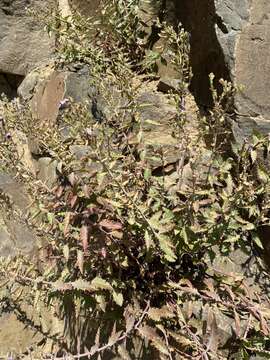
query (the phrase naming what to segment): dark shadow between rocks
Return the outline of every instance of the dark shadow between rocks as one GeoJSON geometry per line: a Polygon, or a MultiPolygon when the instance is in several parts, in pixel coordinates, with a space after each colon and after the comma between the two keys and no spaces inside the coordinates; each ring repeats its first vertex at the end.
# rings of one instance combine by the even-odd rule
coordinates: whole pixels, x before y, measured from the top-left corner
{"type": "Polygon", "coordinates": [[[203,106],[211,107],[212,103],[212,96],[209,87],[209,74],[214,72],[216,79],[215,85],[220,92],[222,88],[218,82],[220,78],[230,81],[230,76],[223,52],[216,35],[215,26],[219,26],[220,20],[216,13],[216,10],[214,0],[174,0],[177,19],[183,26],[185,30],[189,32],[191,36],[191,63],[193,71],[193,78],[191,84],[190,89],[193,94],[198,105],[203,106]]]}
{"type": "Polygon", "coordinates": [[[19,87],[22,82],[25,76],[6,73],[0,73],[0,97],[3,93],[9,100],[11,100],[17,96],[18,87],[19,87]]]}

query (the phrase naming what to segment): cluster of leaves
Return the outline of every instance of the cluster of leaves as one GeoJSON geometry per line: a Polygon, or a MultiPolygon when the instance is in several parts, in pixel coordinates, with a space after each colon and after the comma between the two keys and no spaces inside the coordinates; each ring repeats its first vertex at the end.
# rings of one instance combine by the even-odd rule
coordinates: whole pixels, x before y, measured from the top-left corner
{"type": "MultiPolygon", "coordinates": [[[[153,148],[150,159],[144,141],[146,136],[140,116],[140,105],[137,100],[138,86],[133,84],[134,58],[129,58],[126,51],[115,50],[111,45],[129,39],[127,48],[133,53],[134,41],[138,41],[136,31],[133,39],[129,32],[138,22],[132,11],[125,28],[123,15],[135,1],[112,1],[121,11],[116,32],[103,30],[108,42],[89,43],[88,36],[92,30],[92,24],[83,19],[79,22],[63,19],[58,31],[63,62],[84,61],[93,65],[92,76],[108,109],[98,123],[90,113],[88,106],[74,104],[62,111],[56,124],[49,128],[33,119],[30,110],[18,102],[1,102],[3,140],[0,147],[3,167],[14,171],[19,179],[28,181],[29,191],[36,202],[36,210],[20,216],[46,243],[42,245],[38,263],[20,256],[16,259],[2,260],[0,269],[1,281],[1,312],[11,307],[22,318],[21,304],[26,303],[51,309],[64,321],[64,333],[46,335],[39,324],[28,323],[45,337],[52,338],[59,351],[54,358],[65,358],[65,352],[73,354],[73,358],[113,358],[117,356],[124,359],[152,358],[159,359],[249,359],[254,352],[269,357],[270,312],[268,295],[260,288],[252,289],[243,274],[221,272],[213,265],[218,257],[228,256],[238,248],[252,255],[252,248],[264,248],[256,232],[262,227],[269,225],[269,176],[263,165],[262,154],[269,153],[269,140],[255,134],[251,144],[232,145],[232,157],[224,157],[224,145],[230,141],[230,133],[226,126],[226,108],[236,90],[230,83],[222,81],[223,93],[218,95],[212,85],[214,107],[208,118],[199,119],[199,127],[193,139],[188,136],[185,102],[190,74],[188,55],[187,36],[183,30],[176,34],[171,27],[164,30],[170,37],[174,62],[180,72],[182,81],[172,98],[175,102],[176,116],[171,126],[172,137],[177,141],[175,148],[182,154],[174,169],[176,176],[168,179],[164,168],[159,175],[152,171],[152,160],[163,162],[163,150],[153,148]],[[22,131],[30,138],[34,135],[40,151],[58,162],[58,182],[52,190],[48,188],[26,169],[14,137],[15,131],[22,131]],[[187,158],[190,172],[185,178],[185,164],[187,158]],[[224,341],[226,322],[230,336],[224,341]],[[208,150],[204,144],[204,138],[209,144],[208,150]]],[[[3,198],[7,207],[12,206],[3,198]]]]}
{"type": "MultiPolygon", "coordinates": [[[[140,0],[102,0],[100,6],[98,13],[91,18],[82,18],[78,13],[72,16],[62,17],[61,13],[57,14],[52,10],[46,14],[46,20],[42,20],[46,22],[46,27],[49,34],[54,34],[57,40],[56,43],[58,50],[58,64],[64,64],[82,62],[87,63],[100,73],[108,69],[112,70],[115,65],[123,62],[128,62],[133,70],[150,75],[157,70],[157,63],[161,62],[165,64],[169,61],[174,64],[179,66],[178,70],[190,62],[185,58],[189,50],[189,36],[184,30],[179,27],[179,32],[176,39],[175,32],[172,26],[168,26],[163,20],[163,16],[157,16],[165,11],[166,5],[163,1],[155,2],[149,1],[146,8],[155,8],[154,15],[150,16],[144,8],[144,1],[140,0]],[[158,50],[153,50],[150,44],[152,36],[157,40],[162,37],[162,47],[158,50]],[[175,56],[177,51],[179,52],[177,57],[175,56]]],[[[190,68],[184,69],[186,73],[190,72],[190,68]]],[[[42,18],[42,16],[35,14],[35,17],[42,18]]]]}

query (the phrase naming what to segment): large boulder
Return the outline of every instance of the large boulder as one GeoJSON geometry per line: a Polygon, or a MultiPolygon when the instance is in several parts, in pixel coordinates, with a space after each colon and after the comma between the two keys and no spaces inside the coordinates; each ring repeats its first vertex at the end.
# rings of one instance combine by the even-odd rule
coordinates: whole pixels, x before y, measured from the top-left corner
{"type": "MultiPolygon", "coordinates": [[[[20,75],[24,75],[31,69],[37,65],[38,63],[48,59],[52,54],[54,47],[54,40],[48,36],[40,24],[31,17],[28,13],[28,9],[39,9],[40,6],[44,5],[44,1],[34,0],[0,0],[0,73],[6,73],[20,75]]],[[[53,4],[53,0],[46,1],[46,6],[53,4]]]]}
{"type": "Polygon", "coordinates": [[[205,106],[211,106],[211,94],[209,90],[209,73],[214,72],[216,79],[223,78],[243,86],[243,90],[235,99],[235,106],[237,114],[234,130],[236,138],[240,140],[247,136],[255,129],[267,134],[270,132],[270,94],[268,90],[268,85],[270,78],[270,64],[269,60],[270,44],[270,4],[268,0],[208,0],[204,1],[196,0],[172,0],[175,4],[175,9],[177,21],[182,23],[191,36],[191,61],[194,75],[191,87],[198,104],[205,106]]]}
{"type": "Polygon", "coordinates": [[[241,114],[238,119],[239,127],[243,135],[249,135],[252,129],[256,129],[268,135],[270,132],[270,94],[269,90],[270,74],[270,2],[267,0],[251,0],[249,7],[249,19],[245,24],[242,30],[237,37],[234,53],[235,53],[235,62],[234,69],[236,82],[245,86],[244,91],[240,93],[236,100],[237,111],[241,114]]]}

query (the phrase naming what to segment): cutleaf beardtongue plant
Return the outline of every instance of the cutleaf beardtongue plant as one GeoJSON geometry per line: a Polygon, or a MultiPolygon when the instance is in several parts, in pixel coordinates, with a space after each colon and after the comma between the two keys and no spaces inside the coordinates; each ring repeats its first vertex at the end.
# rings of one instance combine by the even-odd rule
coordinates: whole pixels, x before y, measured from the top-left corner
{"type": "MultiPolygon", "coordinates": [[[[269,140],[254,134],[252,144],[232,145],[232,157],[225,157],[224,150],[230,139],[230,132],[226,122],[226,112],[236,88],[231,84],[222,80],[223,92],[219,95],[214,88],[212,75],[210,81],[214,103],[213,109],[207,118],[198,117],[198,122],[191,131],[187,109],[188,87],[191,75],[189,64],[187,36],[183,30],[177,32],[163,24],[161,35],[170,44],[172,61],[176,66],[182,81],[170,99],[175,105],[175,118],[167,124],[174,147],[182,155],[173,166],[164,164],[164,148],[146,144],[150,134],[141,117],[141,104],[137,101],[140,91],[146,84],[134,70],[137,55],[141,63],[143,55],[140,48],[133,52],[135,36],[141,23],[132,17],[138,1],[114,1],[105,8],[103,15],[110,14],[109,26],[119,23],[118,27],[104,27],[104,23],[96,24],[96,43],[89,41],[88,34],[93,31],[92,22],[77,17],[58,20],[59,60],[61,64],[76,60],[90,64],[93,80],[108,110],[102,121],[96,122],[85,105],[70,103],[68,109],[62,108],[57,125],[49,127],[36,121],[27,107],[18,109],[17,103],[1,102],[7,131],[21,130],[29,137],[34,135],[42,151],[58,162],[59,181],[52,191],[25,168],[12,136],[9,141],[3,140],[0,147],[3,166],[16,171],[17,177],[26,183],[35,203],[35,210],[21,216],[21,220],[34,229],[38,237],[45,239],[40,249],[38,262],[22,256],[13,259],[1,260],[1,301],[0,310],[15,309],[18,316],[47,340],[53,341],[52,358],[60,359],[69,358],[176,359],[248,359],[254,354],[270,357],[269,335],[270,315],[268,294],[258,280],[254,288],[242,274],[221,271],[212,264],[218,258],[228,257],[239,248],[250,254],[263,247],[257,234],[259,227],[269,224],[269,203],[268,198],[269,176],[260,160],[260,154],[269,150],[269,140]],[[24,303],[34,304],[36,312],[47,309],[63,321],[64,332],[45,333],[38,319],[30,321],[21,315],[24,303]],[[88,150],[78,158],[72,149],[79,146],[88,150]],[[224,323],[229,324],[228,336],[224,342],[224,323]],[[62,128],[69,129],[69,136],[63,139],[62,128]],[[116,100],[112,95],[112,88],[119,95],[116,100]],[[156,172],[152,162],[161,164],[156,172]],[[123,101],[119,106],[119,96],[123,101]]],[[[10,212],[10,203],[1,192],[2,205],[10,212]]],[[[266,279],[264,285],[269,281],[269,275],[261,270],[266,279]]],[[[152,126],[155,119],[149,119],[152,126]]]]}

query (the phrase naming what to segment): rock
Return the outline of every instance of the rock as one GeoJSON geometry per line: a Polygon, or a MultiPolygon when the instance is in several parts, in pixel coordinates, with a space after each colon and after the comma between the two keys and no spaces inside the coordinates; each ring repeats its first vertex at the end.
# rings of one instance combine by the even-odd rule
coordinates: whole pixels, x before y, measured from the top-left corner
{"type": "MultiPolygon", "coordinates": [[[[29,75],[20,86],[19,93],[23,99],[29,99],[31,93],[34,93],[31,100],[31,106],[34,117],[45,123],[55,123],[60,110],[60,104],[64,99],[68,99],[70,98],[76,102],[86,102],[91,103],[89,95],[90,89],[90,80],[88,75],[84,72],[77,73],[66,71],[60,71],[49,69],[51,70],[46,71],[47,76],[43,81],[39,81],[35,89],[35,73],[29,75]],[[26,80],[28,83],[24,84],[26,80]]],[[[42,68],[38,71],[42,74],[42,68]]]]}
{"type": "MultiPolygon", "coordinates": [[[[71,153],[75,156],[77,160],[83,160],[83,158],[89,159],[85,165],[85,174],[87,177],[91,177],[98,173],[100,173],[104,170],[103,166],[100,162],[96,162],[90,159],[94,157],[91,150],[91,147],[84,145],[71,145],[69,149],[71,153]]],[[[81,169],[81,164],[79,167],[80,171],[81,169]]]]}
{"type": "Polygon", "coordinates": [[[69,1],[71,8],[75,10],[80,12],[83,15],[87,17],[91,16],[95,14],[98,8],[101,1],[102,0],[69,0],[69,1]]]}
{"type": "MultiPolygon", "coordinates": [[[[33,255],[35,252],[37,241],[36,237],[32,231],[21,221],[17,215],[18,211],[24,215],[31,203],[31,201],[24,187],[13,179],[12,176],[0,172],[0,191],[11,200],[12,208],[10,209],[12,216],[9,216],[5,209],[1,209],[0,214],[0,257],[14,256],[18,254],[33,255]]],[[[0,318],[1,325],[0,330],[0,354],[7,354],[8,351],[21,352],[26,350],[38,341],[39,336],[35,337],[34,331],[25,329],[25,325],[19,321],[14,313],[1,313],[0,318]]],[[[0,302],[1,300],[1,288],[0,290],[0,302]]]]}
{"type": "Polygon", "coordinates": [[[270,3],[266,0],[255,1],[253,0],[248,8],[250,16],[247,22],[237,37],[235,48],[235,66],[234,77],[236,82],[244,85],[244,90],[237,96],[236,101],[237,111],[245,116],[239,118],[239,127],[241,128],[243,136],[249,135],[252,131],[254,121],[259,130],[265,134],[269,134],[270,130],[269,122],[270,118],[270,96],[269,92],[270,72],[269,52],[270,40],[270,3]]]}
{"type": "Polygon", "coordinates": [[[0,350],[1,354],[5,355],[9,353],[14,355],[25,351],[41,339],[38,335],[34,338],[34,333],[32,330],[26,329],[24,324],[18,321],[14,314],[5,314],[0,317],[1,324],[0,333],[0,350]]]}
{"type": "Polygon", "coordinates": [[[0,256],[14,255],[16,253],[21,252],[29,254],[34,251],[36,244],[36,237],[22,222],[17,220],[16,214],[19,213],[25,214],[27,208],[30,206],[31,202],[30,198],[26,192],[25,188],[17,182],[11,176],[4,173],[0,173],[0,191],[9,198],[12,204],[12,211],[13,215],[10,219],[3,209],[0,213],[0,221],[1,225],[0,236],[0,256]]]}
{"type": "Polygon", "coordinates": [[[182,82],[178,79],[171,78],[165,77],[160,79],[157,87],[158,91],[160,91],[166,93],[172,92],[176,92],[179,87],[179,84],[182,82]]]}
{"type": "Polygon", "coordinates": [[[13,141],[17,148],[18,155],[21,161],[27,170],[31,172],[34,175],[36,175],[37,169],[37,163],[35,159],[33,158],[32,154],[36,149],[36,147],[34,143],[30,141],[24,133],[20,131],[17,130],[12,133],[12,137],[13,141]]]}
{"type": "Polygon", "coordinates": [[[52,188],[54,186],[57,181],[58,177],[57,172],[57,168],[58,162],[48,157],[41,157],[37,162],[37,167],[38,177],[48,188],[52,188]]]}
{"type": "Polygon", "coordinates": [[[30,72],[29,75],[27,75],[18,88],[17,91],[18,96],[24,101],[28,101],[32,98],[34,90],[37,85],[39,81],[39,75],[38,71],[32,71],[34,72],[30,72]]]}
{"type": "MultiPolygon", "coordinates": [[[[41,26],[27,14],[27,8],[38,9],[45,3],[43,1],[25,0],[8,1],[4,0],[0,0],[0,73],[4,73],[20,75],[25,75],[39,63],[44,61],[50,58],[54,49],[54,39],[49,37],[41,26]]],[[[46,2],[46,6],[49,6],[53,4],[52,0],[46,2]]]]}
{"type": "Polygon", "coordinates": [[[58,6],[61,13],[61,16],[66,17],[71,16],[72,14],[72,13],[69,2],[68,0],[58,0],[58,6]]]}
{"type": "MultiPolygon", "coordinates": [[[[270,116],[270,97],[268,89],[270,78],[269,50],[270,42],[270,3],[266,0],[209,0],[202,2],[195,0],[170,1],[175,3],[175,15],[177,19],[191,35],[191,63],[194,75],[192,81],[191,88],[198,104],[205,106],[212,106],[212,98],[209,88],[209,73],[213,72],[217,80],[221,78],[234,82],[244,87],[234,100],[237,113],[236,122],[233,127],[235,136],[238,141],[251,134],[254,128],[268,135],[270,128],[269,124],[270,116]]],[[[221,87],[216,80],[216,85],[220,91],[221,87]]]]}

